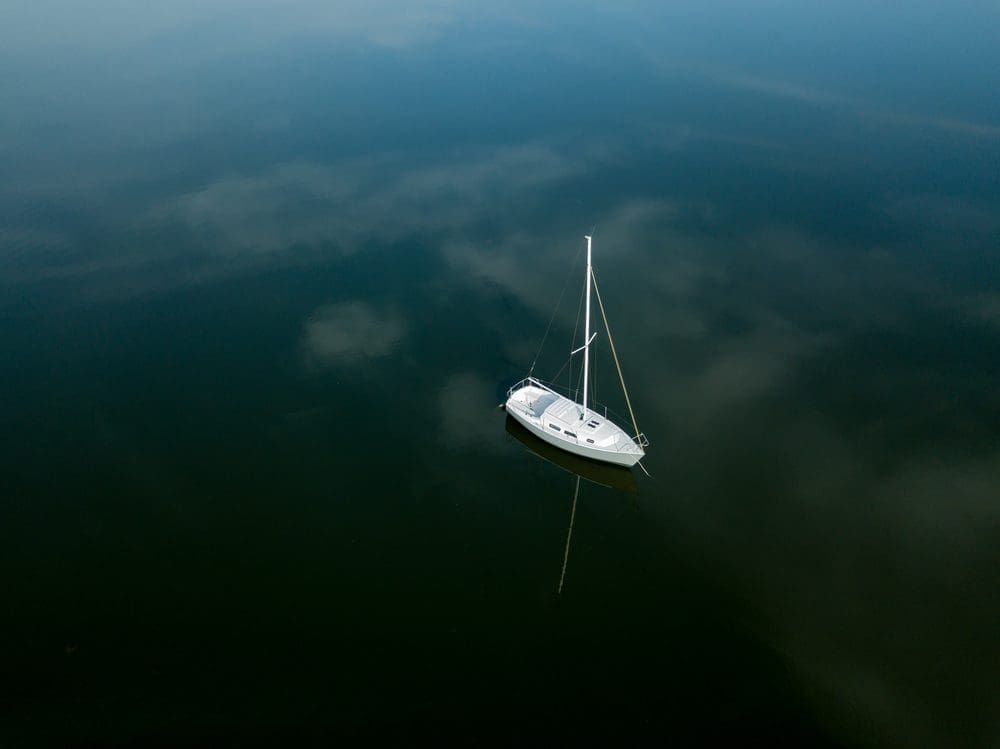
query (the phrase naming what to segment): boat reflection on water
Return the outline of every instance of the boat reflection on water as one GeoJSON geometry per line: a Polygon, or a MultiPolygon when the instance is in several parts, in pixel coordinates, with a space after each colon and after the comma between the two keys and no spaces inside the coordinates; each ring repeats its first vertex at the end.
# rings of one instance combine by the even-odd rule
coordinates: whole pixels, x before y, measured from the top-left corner
{"type": "Polygon", "coordinates": [[[606,487],[629,493],[636,493],[638,490],[632,470],[606,463],[601,463],[583,458],[559,449],[547,443],[535,436],[508,414],[505,421],[506,431],[536,455],[581,478],[606,487]]]}
{"type": "Polygon", "coordinates": [[[620,491],[635,494],[638,490],[633,474],[629,469],[608,463],[602,463],[580,457],[551,445],[537,437],[508,414],[505,420],[506,431],[536,455],[575,475],[575,481],[571,511],[557,593],[561,595],[564,585],[569,555],[581,478],[594,483],[620,491]]]}

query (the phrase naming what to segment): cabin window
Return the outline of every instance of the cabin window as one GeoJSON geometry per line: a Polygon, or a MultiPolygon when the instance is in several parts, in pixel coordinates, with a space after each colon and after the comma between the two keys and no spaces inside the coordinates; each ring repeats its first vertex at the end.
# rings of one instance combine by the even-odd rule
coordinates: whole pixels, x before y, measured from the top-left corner
{"type": "Polygon", "coordinates": [[[588,438],[587,439],[586,441],[589,443],[593,444],[596,442],[592,439],[588,438]]]}
{"type": "Polygon", "coordinates": [[[553,424],[549,424],[550,428],[551,428],[557,431],[562,431],[557,425],[553,424]]]}
{"type": "Polygon", "coordinates": [[[568,431],[565,431],[565,434],[573,438],[576,438],[577,436],[576,434],[568,431]]]}

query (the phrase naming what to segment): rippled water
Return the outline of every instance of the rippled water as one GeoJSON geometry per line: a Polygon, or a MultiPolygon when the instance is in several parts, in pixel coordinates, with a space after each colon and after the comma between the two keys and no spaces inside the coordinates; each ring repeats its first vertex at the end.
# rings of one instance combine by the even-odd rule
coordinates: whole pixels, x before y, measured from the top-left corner
{"type": "MultiPolygon", "coordinates": [[[[1000,7],[917,2],[905,12],[852,3],[829,8],[778,4],[548,5],[298,3],[291,6],[218,0],[141,10],[110,1],[86,9],[58,1],[13,7],[0,31],[0,474],[0,562],[5,608],[0,687],[0,743],[6,746],[328,743],[344,737],[692,743],[757,739],[813,745],[994,745],[999,739],[996,641],[1000,474],[1000,273],[1000,7]],[[595,267],[641,429],[650,437],[647,479],[567,465],[511,429],[497,403],[531,363],[565,281],[571,279],[535,373],[553,377],[567,356],[578,306],[581,236],[595,227],[595,267]]],[[[596,352],[597,396],[624,412],[608,352],[596,352]]]]}

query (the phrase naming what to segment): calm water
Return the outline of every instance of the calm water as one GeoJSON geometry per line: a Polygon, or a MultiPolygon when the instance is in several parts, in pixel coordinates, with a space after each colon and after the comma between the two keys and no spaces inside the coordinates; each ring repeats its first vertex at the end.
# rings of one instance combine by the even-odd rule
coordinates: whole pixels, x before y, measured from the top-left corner
{"type": "MultiPolygon", "coordinates": [[[[860,3],[570,4],[172,2],[152,11],[109,0],[93,8],[56,0],[8,7],[0,28],[0,579],[4,604],[0,678],[0,746],[306,744],[379,735],[508,742],[767,740],[808,745],[996,745],[999,741],[1000,573],[1000,5],[914,2],[904,12],[860,3]],[[595,224],[595,266],[640,425],[653,443],[632,491],[581,482],[562,591],[558,592],[577,476],[537,456],[509,432],[496,403],[529,366],[584,236],[595,224]]],[[[535,372],[553,376],[567,356],[582,278],[578,266],[535,372]]],[[[624,411],[607,354],[597,350],[597,395],[624,411]]]]}

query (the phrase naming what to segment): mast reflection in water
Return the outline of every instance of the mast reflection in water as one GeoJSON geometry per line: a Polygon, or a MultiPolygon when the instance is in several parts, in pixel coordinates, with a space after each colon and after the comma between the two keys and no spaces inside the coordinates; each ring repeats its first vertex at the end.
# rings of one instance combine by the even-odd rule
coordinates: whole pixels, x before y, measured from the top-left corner
{"type": "Polygon", "coordinates": [[[557,592],[560,596],[564,586],[578,498],[581,478],[596,484],[635,495],[638,491],[633,474],[629,469],[586,459],[556,448],[535,436],[508,414],[505,420],[506,432],[520,442],[537,456],[575,475],[573,498],[557,592]]]}

